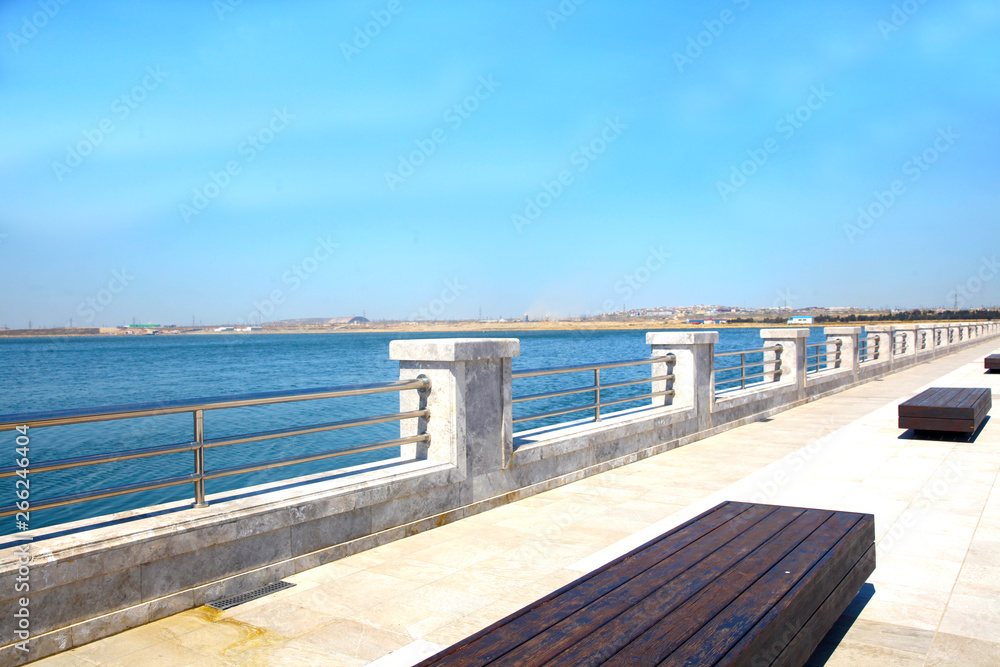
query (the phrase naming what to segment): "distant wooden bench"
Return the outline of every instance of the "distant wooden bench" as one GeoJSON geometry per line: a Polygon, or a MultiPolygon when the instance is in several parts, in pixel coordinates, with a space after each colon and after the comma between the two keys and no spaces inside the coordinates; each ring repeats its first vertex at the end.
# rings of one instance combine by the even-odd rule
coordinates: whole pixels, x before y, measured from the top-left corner
{"type": "Polygon", "coordinates": [[[557,665],[762,664],[800,665],[806,661],[875,568],[873,515],[731,502],[727,501],[420,663],[424,665],[539,665],[550,662],[557,665]]]}
{"type": "Polygon", "coordinates": [[[1000,370],[1000,354],[994,354],[987,356],[984,360],[984,367],[988,370],[1000,370]]]}
{"type": "Polygon", "coordinates": [[[898,405],[898,427],[905,429],[975,433],[991,408],[991,390],[987,388],[931,388],[898,405]]]}

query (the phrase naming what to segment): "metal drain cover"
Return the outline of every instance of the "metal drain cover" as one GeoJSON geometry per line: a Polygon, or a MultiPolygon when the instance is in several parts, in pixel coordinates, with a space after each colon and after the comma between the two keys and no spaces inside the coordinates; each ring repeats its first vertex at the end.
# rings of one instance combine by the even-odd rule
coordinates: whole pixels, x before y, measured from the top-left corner
{"type": "Polygon", "coordinates": [[[207,603],[207,606],[220,610],[226,610],[250,601],[258,599],[279,591],[295,586],[295,584],[282,581],[278,581],[267,585],[258,589],[237,595],[207,603]]]}

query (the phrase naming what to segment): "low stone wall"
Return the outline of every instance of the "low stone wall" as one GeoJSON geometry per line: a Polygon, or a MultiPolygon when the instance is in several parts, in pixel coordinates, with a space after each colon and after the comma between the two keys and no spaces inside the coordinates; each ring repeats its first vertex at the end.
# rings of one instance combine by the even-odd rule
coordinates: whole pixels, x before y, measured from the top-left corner
{"type": "Polygon", "coordinates": [[[430,444],[404,446],[400,458],[209,497],[208,508],[177,503],[34,531],[27,574],[28,593],[17,590],[27,556],[20,546],[0,550],[0,617],[14,619],[24,597],[29,597],[30,638],[21,652],[17,623],[4,622],[0,664],[21,664],[217,599],[253,589],[298,572],[742,425],[913,365],[1000,336],[1000,325],[991,322],[915,327],[869,327],[869,339],[879,338],[878,358],[858,363],[861,327],[826,328],[830,358],[817,372],[806,373],[808,329],[766,329],[761,332],[763,347],[780,346],[781,374],[751,388],[715,394],[715,332],[647,333],[653,356],[665,359],[652,365],[653,377],[673,373],[674,380],[657,382],[653,390],[674,389],[673,395],[656,397],[650,407],[613,413],[597,423],[585,420],[513,434],[511,360],[520,350],[516,339],[455,339],[393,341],[389,355],[400,363],[400,380],[424,375],[432,379],[430,393],[402,392],[401,411],[427,408],[431,418],[402,422],[401,436],[429,433],[430,444]]]}

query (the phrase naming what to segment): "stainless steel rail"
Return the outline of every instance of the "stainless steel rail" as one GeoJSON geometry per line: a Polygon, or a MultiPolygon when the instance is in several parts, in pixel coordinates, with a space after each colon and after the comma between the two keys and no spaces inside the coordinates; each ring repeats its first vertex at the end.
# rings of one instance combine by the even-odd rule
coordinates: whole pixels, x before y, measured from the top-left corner
{"type": "MultiPolygon", "coordinates": [[[[756,349],[725,352],[715,354],[715,358],[740,355],[740,365],[723,368],[716,366],[715,371],[715,387],[717,391],[720,385],[740,383],[740,389],[747,389],[747,380],[769,376],[773,376],[776,381],[781,377],[781,360],[779,355],[775,359],[746,363],[746,355],[758,353],[773,352],[780,353],[784,348],[779,344],[756,349]],[[723,380],[718,377],[720,372],[733,371],[740,370],[739,377],[723,380]],[[761,373],[747,374],[746,369],[760,367],[766,369],[766,365],[774,365],[773,369],[769,371],[765,370],[761,373]]],[[[726,388],[722,391],[733,391],[737,389],[735,386],[726,388]]]]}
{"type": "Polygon", "coordinates": [[[859,347],[858,354],[860,363],[877,360],[879,357],[880,347],[880,336],[869,336],[859,339],[859,347]]]}
{"type": "Polygon", "coordinates": [[[806,373],[810,374],[819,372],[823,370],[829,370],[831,366],[835,368],[840,366],[842,354],[842,339],[838,339],[840,338],[819,343],[809,344],[806,345],[806,373]],[[829,345],[834,345],[835,349],[832,353],[829,349],[829,345]],[[816,354],[808,354],[811,348],[816,350],[816,354]]]}
{"type": "Polygon", "coordinates": [[[672,353],[663,356],[634,360],[528,370],[513,372],[512,379],[518,379],[590,371],[594,371],[594,384],[586,386],[522,396],[513,398],[513,403],[519,403],[585,393],[594,393],[594,401],[589,404],[532,414],[513,419],[513,424],[590,410],[594,410],[594,421],[601,421],[601,411],[602,407],[665,396],[672,396],[675,392],[671,389],[612,400],[601,400],[601,389],[610,389],[662,381],[670,382],[675,379],[672,373],[658,375],[640,379],[601,385],[601,370],[657,363],[676,364],[676,358],[672,353]]]}
{"type": "MultiPolygon", "coordinates": [[[[209,471],[205,470],[204,453],[206,449],[416,418],[430,418],[429,411],[425,409],[212,439],[204,438],[204,412],[212,410],[414,390],[425,392],[430,390],[430,380],[424,375],[412,380],[225,396],[197,399],[6,415],[0,415],[0,432],[22,427],[35,428],[184,413],[193,414],[193,440],[176,444],[134,449],[105,454],[48,461],[30,465],[26,474],[35,474],[149,457],[192,452],[194,456],[194,470],[192,474],[107,488],[57,497],[30,503],[30,508],[35,511],[106,498],[185,484],[195,484],[195,506],[205,507],[205,481],[214,479],[420,442],[429,442],[429,435],[423,434],[408,437],[209,471]]],[[[18,467],[0,467],[0,478],[15,476],[25,469],[18,467]]],[[[12,515],[25,510],[19,506],[0,507],[0,517],[12,515]]]]}

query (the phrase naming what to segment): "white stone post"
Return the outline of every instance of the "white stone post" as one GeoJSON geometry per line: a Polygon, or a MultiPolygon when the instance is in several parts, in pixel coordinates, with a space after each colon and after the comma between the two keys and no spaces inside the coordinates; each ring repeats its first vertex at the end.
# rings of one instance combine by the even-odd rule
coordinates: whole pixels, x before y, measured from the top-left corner
{"type": "Polygon", "coordinates": [[[917,325],[916,338],[916,353],[919,360],[929,359],[937,356],[937,349],[935,331],[935,325],[932,323],[921,323],[917,325]]]}
{"type": "Polygon", "coordinates": [[[903,360],[908,361],[915,358],[918,352],[916,333],[917,333],[917,324],[905,324],[894,327],[894,336],[900,337],[900,347],[898,356],[903,357],[903,360]]]}
{"type": "Polygon", "coordinates": [[[765,381],[774,379],[778,382],[788,382],[794,385],[799,398],[805,398],[806,370],[806,342],[810,334],[810,328],[776,328],[774,329],[761,329],[760,334],[765,348],[778,345],[782,348],[780,352],[768,351],[764,353],[765,373],[770,371],[776,367],[771,362],[780,359],[780,372],[777,378],[772,375],[765,376],[765,381]]]}
{"type": "Polygon", "coordinates": [[[866,327],[869,336],[877,338],[878,357],[874,359],[874,341],[870,342],[869,355],[869,360],[882,362],[887,361],[891,363],[893,357],[894,343],[894,327],[891,325],[874,325],[866,327]]]}
{"type": "Polygon", "coordinates": [[[663,362],[653,363],[651,373],[656,376],[672,373],[675,377],[674,382],[660,381],[652,383],[652,392],[674,389],[674,396],[653,397],[653,405],[681,407],[693,407],[700,429],[709,427],[711,423],[711,412],[714,400],[714,362],[715,346],[719,339],[719,332],[712,331],[694,332],[648,332],[645,340],[651,347],[651,357],[662,357],[672,353],[676,359],[673,365],[663,362]]]}
{"type": "Polygon", "coordinates": [[[827,338],[828,368],[849,370],[853,374],[857,375],[859,363],[859,341],[862,331],[862,327],[841,326],[837,327],[824,327],[824,333],[827,338]],[[837,341],[840,341],[838,358],[838,348],[837,341]]]}
{"type": "Polygon", "coordinates": [[[519,355],[519,341],[515,339],[485,338],[395,340],[390,343],[390,358],[400,362],[400,379],[410,379],[423,375],[430,379],[431,389],[424,396],[412,391],[400,392],[400,410],[404,412],[425,407],[431,414],[427,420],[406,420],[401,423],[401,438],[425,432],[431,436],[429,446],[410,445],[403,449],[404,455],[452,464],[459,470],[463,479],[498,471],[508,466],[512,456],[512,432],[511,358],[519,355]]]}

